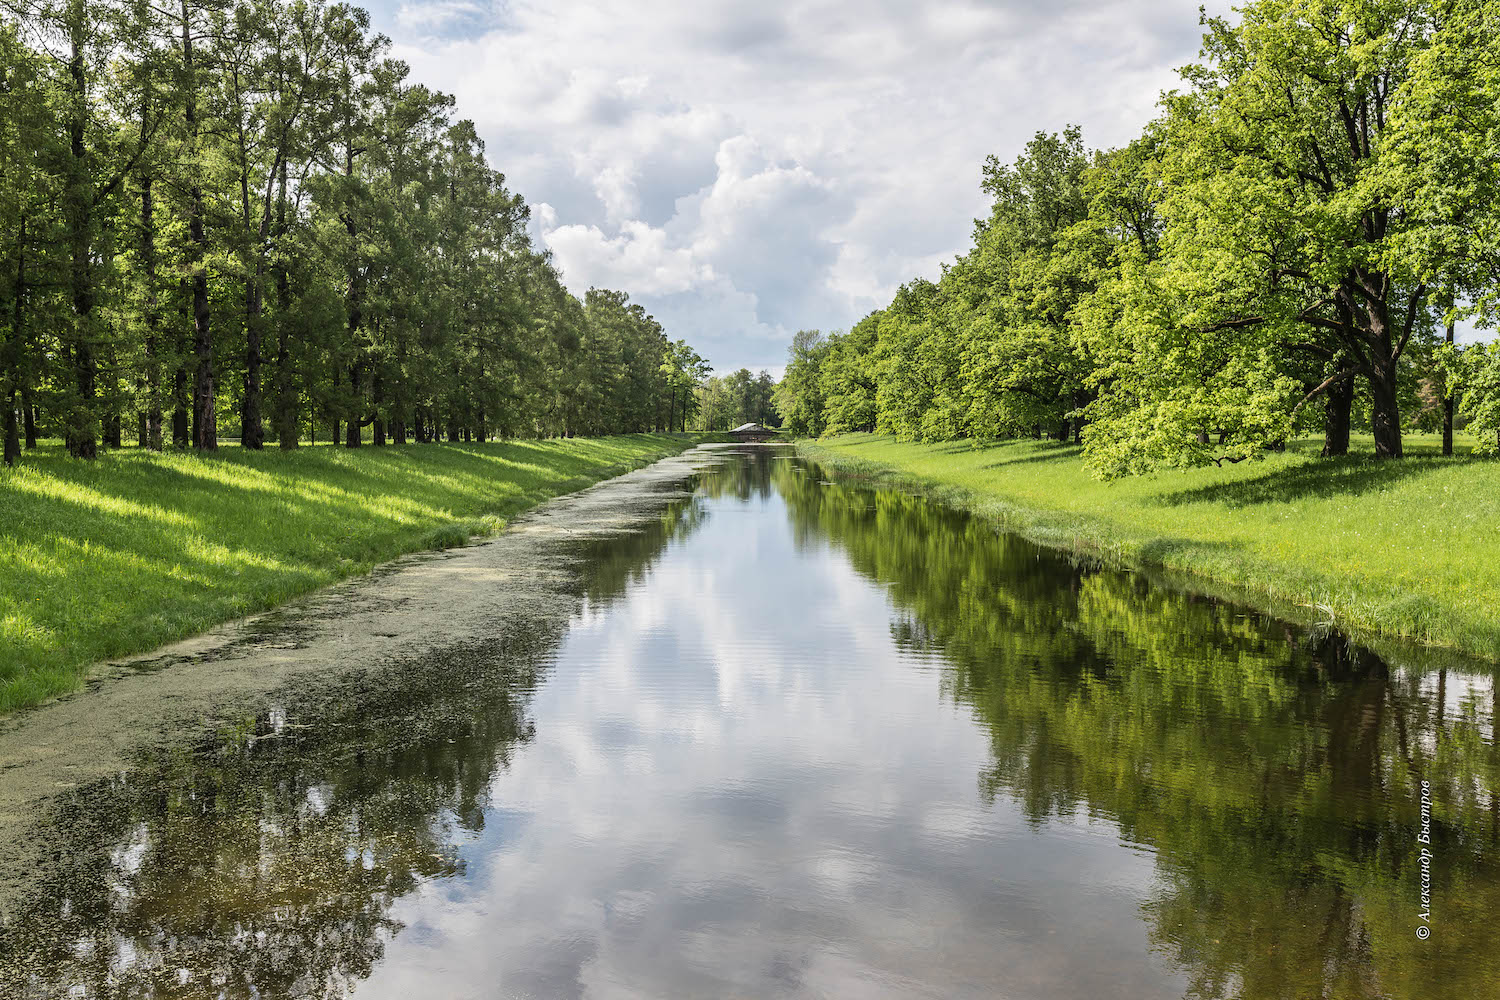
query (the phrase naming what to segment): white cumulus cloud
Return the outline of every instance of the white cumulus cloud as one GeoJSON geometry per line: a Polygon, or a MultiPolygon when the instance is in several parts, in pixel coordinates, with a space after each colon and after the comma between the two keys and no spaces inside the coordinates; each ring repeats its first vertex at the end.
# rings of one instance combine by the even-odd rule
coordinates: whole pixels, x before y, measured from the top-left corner
{"type": "Polygon", "coordinates": [[[1080,123],[1090,144],[1107,147],[1128,141],[1153,113],[1156,97],[1198,51],[1198,0],[931,0],[927,1],[769,0],[752,6],[733,0],[592,0],[576,3],[529,0],[407,0],[371,10],[417,78],[457,95],[459,115],[474,118],[494,163],[535,207],[534,225],[575,293],[592,285],[624,289],[661,320],[673,337],[686,337],[721,369],[779,367],[798,327],[846,328],[914,276],[936,277],[940,263],[966,248],[973,219],[986,211],[978,171],[986,153],[1012,159],[1034,132],[1080,123]]]}

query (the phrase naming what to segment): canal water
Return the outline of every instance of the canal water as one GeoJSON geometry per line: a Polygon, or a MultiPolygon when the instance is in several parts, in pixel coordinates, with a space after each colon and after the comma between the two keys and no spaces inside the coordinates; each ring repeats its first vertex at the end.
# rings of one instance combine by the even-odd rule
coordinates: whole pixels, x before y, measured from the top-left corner
{"type": "Polygon", "coordinates": [[[313,698],[277,690],[171,750],[142,751],[123,769],[62,794],[31,832],[45,843],[45,876],[0,927],[0,996],[17,997],[519,997],[1485,998],[1500,996],[1500,861],[1494,679],[1485,667],[1420,651],[1370,652],[1340,638],[1050,553],[920,497],[838,483],[781,448],[722,449],[626,530],[566,540],[572,604],[564,618],[512,621],[313,698]]]}

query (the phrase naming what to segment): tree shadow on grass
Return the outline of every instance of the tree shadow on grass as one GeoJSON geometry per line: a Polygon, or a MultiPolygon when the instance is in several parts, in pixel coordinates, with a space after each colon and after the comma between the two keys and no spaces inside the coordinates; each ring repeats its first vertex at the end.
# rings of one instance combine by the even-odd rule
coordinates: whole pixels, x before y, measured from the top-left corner
{"type": "Polygon", "coordinates": [[[956,454],[967,454],[987,449],[999,445],[976,444],[973,440],[963,439],[952,441],[925,444],[925,448],[933,454],[951,455],[956,454]]]}
{"type": "MultiPolygon", "coordinates": [[[[188,527],[211,532],[223,531],[222,520],[241,520],[240,511],[323,515],[334,526],[353,516],[373,516],[395,521],[390,511],[373,511],[371,506],[404,500],[408,516],[433,517],[451,509],[456,516],[495,513],[507,516],[546,497],[586,486],[607,472],[638,464],[643,456],[628,443],[604,441],[559,448],[555,442],[520,442],[366,447],[356,456],[338,449],[256,453],[229,450],[213,455],[189,455],[186,464],[130,455],[114,462],[76,463],[59,455],[46,457],[34,467],[52,480],[126,502],[170,511],[188,527]],[[487,482],[505,488],[488,492],[487,482]]],[[[665,443],[665,437],[641,435],[637,440],[647,445],[665,443]]],[[[70,533],[88,522],[69,522],[70,533]]],[[[33,509],[40,497],[25,501],[33,509]]]]}
{"type": "Polygon", "coordinates": [[[1167,506],[1209,503],[1240,507],[1271,503],[1283,503],[1310,497],[1358,496],[1390,487],[1414,476],[1422,475],[1453,464],[1453,460],[1436,457],[1409,457],[1401,459],[1377,459],[1372,456],[1351,456],[1337,459],[1321,459],[1281,469],[1250,479],[1214,484],[1163,494],[1158,501],[1167,506]]]}
{"type": "Polygon", "coordinates": [[[24,651],[13,640],[0,644],[0,671],[46,659],[68,665],[158,644],[212,623],[253,611],[409,549],[431,547],[434,530],[466,537],[480,514],[509,517],[543,499],[591,484],[603,475],[649,458],[638,445],[659,443],[644,435],[632,441],[589,443],[575,448],[532,444],[426,446],[364,452],[357,462],[330,449],[328,453],[197,456],[187,463],[169,460],[81,463],[55,455],[34,464],[47,489],[19,488],[0,493],[0,517],[21,543],[35,543],[41,551],[0,560],[0,618],[9,611],[25,626],[47,631],[24,651]]]}
{"type": "Polygon", "coordinates": [[[1081,446],[1069,444],[1045,446],[1045,450],[1028,456],[1004,459],[982,466],[983,469],[994,469],[1036,463],[1056,463],[1078,460],[1083,452],[1081,446]]]}
{"type": "Polygon", "coordinates": [[[1031,452],[1022,456],[1000,459],[979,468],[992,468],[1038,462],[1048,462],[1079,458],[1082,452],[1082,446],[1069,442],[1061,443],[1053,441],[1027,439],[1023,441],[1013,440],[983,441],[977,442],[968,439],[928,444],[922,447],[932,455],[957,456],[967,456],[1004,449],[1014,450],[1021,445],[1030,445],[1031,452]]]}

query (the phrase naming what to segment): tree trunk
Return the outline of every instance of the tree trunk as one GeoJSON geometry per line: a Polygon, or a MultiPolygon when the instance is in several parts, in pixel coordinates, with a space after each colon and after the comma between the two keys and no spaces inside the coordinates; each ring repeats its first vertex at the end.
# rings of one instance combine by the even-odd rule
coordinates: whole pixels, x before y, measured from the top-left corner
{"type": "Polygon", "coordinates": [[[123,447],[123,421],[120,412],[111,407],[105,417],[103,423],[103,444],[109,447],[117,449],[123,447]]]}
{"type": "Polygon", "coordinates": [[[298,394],[294,384],[290,351],[288,323],[290,307],[290,283],[285,261],[285,239],[288,229],[286,216],[287,202],[287,166],[284,158],[280,164],[278,184],[277,256],[273,265],[277,291],[276,403],[279,446],[284,450],[297,448],[299,433],[298,394]]]}
{"type": "MultiPolygon", "coordinates": [[[[146,332],[144,348],[147,401],[143,415],[145,431],[141,446],[153,451],[162,451],[161,366],[159,356],[159,327],[154,219],[153,178],[147,174],[140,178],[141,194],[141,248],[142,266],[146,285],[144,301],[146,332]]],[[[141,120],[143,133],[145,128],[148,111],[146,101],[143,97],[141,120]]]]}
{"type": "Polygon", "coordinates": [[[350,384],[352,391],[353,401],[346,427],[345,447],[352,448],[361,447],[361,438],[362,420],[360,414],[362,399],[362,378],[361,365],[357,363],[350,367],[350,384]]]}
{"type": "Polygon", "coordinates": [[[383,404],[383,386],[380,368],[378,364],[372,378],[372,443],[376,446],[386,446],[386,430],[381,408],[383,404]]]}
{"type": "Polygon", "coordinates": [[[404,373],[408,371],[408,352],[406,336],[403,326],[398,325],[395,360],[391,369],[396,381],[389,410],[390,416],[388,427],[392,443],[399,445],[407,444],[407,420],[412,414],[409,390],[404,373]]]}
{"type": "Polygon", "coordinates": [[[5,403],[5,419],[3,449],[3,463],[7,466],[14,466],[21,456],[19,429],[14,397],[15,393],[13,389],[7,395],[5,403]]]}
{"type": "Polygon", "coordinates": [[[4,400],[3,464],[7,466],[13,466],[20,460],[21,454],[19,420],[16,406],[18,370],[12,369],[7,378],[8,384],[4,400]]]}
{"type": "MultiPolygon", "coordinates": [[[[191,279],[195,366],[193,384],[193,445],[199,449],[214,450],[217,446],[216,407],[213,373],[213,347],[205,260],[208,248],[204,224],[204,201],[199,179],[199,166],[194,162],[189,168],[194,176],[189,189],[189,236],[191,249],[189,259],[191,279]]],[[[181,1],[183,64],[186,76],[184,116],[192,151],[196,156],[198,133],[195,70],[190,18],[186,0],[181,1]]]]}
{"type": "MultiPolygon", "coordinates": [[[[363,282],[356,257],[358,227],[353,213],[351,180],[344,192],[351,202],[344,206],[343,220],[350,244],[351,256],[348,265],[346,302],[347,330],[351,349],[358,352],[358,335],[362,320],[363,282]]],[[[359,413],[361,407],[360,362],[354,362],[350,375],[354,398],[350,421],[346,433],[346,447],[359,448],[361,421],[359,413]]],[[[353,178],[355,157],[351,123],[345,137],[345,178],[353,178]]]]}
{"type": "Polygon", "coordinates": [[[1342,456],[1348,453],[1350,438],[1350,424],[1354,387],[1352,378],[1345,378],[1328,387],[1325,403],[1325,441],[1321,453],[1325,457],[1342,456]]]}
{"type": "Polygon", "coordinates": [[[188,374],[185,363],[180,363],[174,374],[174,394],[173,437],[174,447],[185,448],[189,446],[189,417],[191,406],[189,395],[188,374]]]}
{"type": "Polygon", "coordinates": [[[285,321],[279,317],[277,336],[276,378],[277,382],[276,422],[279,446],[283,450],[295,449],[298,445],[299,429],[300,424],[297,405],[297,392],[292,382],[290,370],[290,345],[285,321]]]}
{"type": "Polygon", "coordinates": [[[68,450],[74,457],[93,459],[97,454],[98,417],[95,411],[97,365],[94,353],[93,311],[95,296],[91,231],[93,192],[85,142],[85,120],[87,113],[86,79],[83,55],[84,11],[81,0],[69,4],[70,58],[68,63],[71,103],[68,125],[71,152],[70,173],[65,196],[65,213],[70,245],[69,282],[73,311],[70,349],[76,394],[63,430],[68,450]]]}
{"type": "MultiPolygon", "coordinates": [[[[26,284],[26,220],[24,214],[19,222],[16,282],[13,294],[10,337],[6,344],[6,355],[3,375],[6,382],[6,391],[3,403],[5,410],[3,461],[6,466],[13,466],[20,459],[20,439],[16,410],[17,392],[24,392],[21,387],[24,376],[22,371],[26,284]]],[[[34,447],[34,431],[27,426],[28,447],[34,447]]],[[[22,407],[29,412],[29,393],[22,395],[22,407]]]]}
{"type": "Polygon", "coordinates": [[[123,432],[121,412],[118,405],[119,401],[118,358],[115,345],[112,341],[108,349],[108,372],[107,379],[110,390],[104,400],[105,414],[102,422],[103,432],[103,444],[116,449],[122,447],[122,438],[123,432]]]}
{"type": "Polygon", "coordinates": [[[1373,365],[1369,374],[1369,379],[1372,396],[1372,428],[1375,444],[1376,458],[1392,458],[1403,457],[1399,410],[1396,361],[1382,359],[1373,365]]]}
{"type": "Polygon", "coordinates": [[[262,292],[259,274],[250,277],[246,284],[245,318],[246,322],[246,368],[241,409],[241,446],[256,450],[263,448],[265,435],[262,422],[261,337],[262,292]]]}
{"type": "MultiPolygon", "coordinates": [[[[262,423],[261,336],[260,319],[263,307],[262,283],[266,234],[263,229],[254,235],[255,267],[247,267],[244,294],[245,366],[241,397],[240,446],[254,450],[262,450],[264,443],[264,429],[262,423]]],[[[251,210],[245,136],[242,129],[239,133],[240,162],[239,183],[241,199],[241,220],[247,239],[251,237],[251,210]]]]}
{"type": "Polygon", "coordinates": [[[1068,419],[1064,416],[1060,421],[1057,439],[1060,442],[1066,442],[1070,435],[1070,424],[1068,419]]]}
{"type": "MultiPolygon", "coordinates": [[[[1447,456],[1453,455],[1453,440],[1454,402],[1447,392],[1446,378],[1443,382],[1444,395],[1443,402],[1444,415],[1443,420],[1443,432],[1442,455],[1447,456]]],[[[1445,340],[1448,345],[1452,345],[1455,340],[1455,325],[1451,320],[1447,323],[1445,340]]]]}
{"type": "Polygon", "coordinates": [[[20,389],[23,425],[26,450],[34,450],[37,446],[37,418],[35,405],[31,401],[29,385],[23,380],[20,389]]]}

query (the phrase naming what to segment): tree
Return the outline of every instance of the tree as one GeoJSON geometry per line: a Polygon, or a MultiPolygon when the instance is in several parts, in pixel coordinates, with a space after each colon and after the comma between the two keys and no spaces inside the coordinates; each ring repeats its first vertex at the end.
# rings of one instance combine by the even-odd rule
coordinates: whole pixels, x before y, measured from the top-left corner
{"type": "MultiPolygon", "coordinates": [[[[784,376],[773,392],[774,405],[784,424],[795,436],[820,436],[825,428],[824,400],[822,385],[822,367],[830,351],[830,340],[817,330],[802,330],[796,334],[789,349],[788,362],[784,376]]],[[[734,376],[744,378],[731,383],[730,394],[748,392],[748,371],[742,369],[734,376]]],[[[742,417],[748,408],[741,402],[739,409],[742,417]]]]}
{"type": "Polygon", "coordinates": [[[1418,273],[1391,260],[1392,241],[1414,224],[1412,214],[1384,197],[1378,185],[1388,111],[1425,30],[1409,5],[1370,1],[1335,8],[1302,0],[1265,0],[1244,7],[1239,25],[1217,18],[1206,20],[1205,65],[1185,71],[1191,90],[1168,98],[1162,159],[1163,258],[1136,282],[1137,307],[1125,315],[1123,335],[1158,378],[1131,384],[1131,397],[1101,405],[1111,445],[1095,458],[1106,469],[1246,458],[1289,437],[1302,406],[1322,393],[1360,377],[1368,388],[1377,456],[1398,458],[1402,454],[1399,400],[1404,358],[1413,338],[1423,335],[1428,284],[1418,273]],[[1226,438],[1218,454],[1191,445],[1193,428],[1226,438]],[[1305,392],[1305,368],[1316,363],[1324,376],[1305,392]]]}
{"type": "Polygon", "coordinates": [[[966,430],[961,371],[964,342],[962,331],[955,328],[945,303],[953,288],[919,279],[902,286],[882,317],[873,362],[877,385],[877,429],[905,440],[951,440],[963,436],[966,430]]]}
{"type": "Polygon", "coordinates": [[[174,445],[215,449],[221,420],[236,421],[242,446],[260,448],[269,427],[285,449],[323,420],[343,443],[455,440],[680,426],[693,412],[706,363],[621,292],[596,291],[579,303],[527,233],[528,207],[492,165],[472,121],[451,121],[452,98],[413,81],[361,10],[325,0],[184,0],[165,8],[137,0],[25,0],[0,18],[0,401],[6,405],[7,462],[36,441],[38,412],[78,457],[121,443],[123,418],[133,411],[143,447],[162,448],[169,406],[174,445]]]}
{"type": "Polygon", "coordinates": [[[962,371],[971,433],[991,437],[1025,428],[1058,428],[1059,439],[1070,436],[1070,415],[1087,401],[1085,383],[1090,370],[1075,347],[1070,317],[1087,284],[1083,258],[1064,245],[1069,231],[1088,217],[1086,184],[1089,162],[1078,127],[1072,125],[1061,134],[1038,133],[1012,166],[1002,166],[993,155],[985,163],[983,188],[994,200],[990,218],[976,225],[976,248],[943,277],[954,285],[967,314],[959,321],[967,333],[962,371]]]}
{"type": "Polygon", "coordinates": [[[822,362],[818,388],[822,396],[826,433],[834,434],[855,431],[874,431],[876,423],[876,379],[872,367],[872,355],[879,333],[881,313],[876,311],[853,326],[847,334],[834,333],[828,337],[828,351],[822,362]]]}
{"type": "MultiPolygon", "coordinates": [[[[1492,326],[1500,287],[1500,67],[1491,56],[1500,46],[1500,4],[1490,0],[1462,0],[1428,7],[1435,27],[1430,43],[1413,58],[1410,71],[1394,97],[1381,179],[1390,201],[1407,206],[1416,224],[1393,237],[1389,256],[1395,267],[1407,267],[1438,288],[1445,289],[1446,343],[1453,344],[1455,320],[1461,313],[1492,326]]],[[[1469,387],[1443,393],[1443,454],[1452,455],[1455,395],[1463,394],[1476,414],[1488,412],[1482,404],[1485,362],[1481,352],[1469,358],[1469,387]]]]}
{"type": "Polygon", "coordinates": [[[670,345],[662,362],[661,371],[665,380],[668,397],[668,411],[665,426],[668,430],[675,428],[685,429],[687,422],[697,411],[700,405],[697,390],[712,369],[708,361],[700,356],[684,340],[677,340],[670,345]]]}
{"type": "Polygon", "coordinates": [[[1492,0],[1456,0],[1418,5],[1432,31],[1427,44],[1414,54],[1391,99],[1377,188],[1391,203],[1401,205],[1413,223],[1390,236],[1389,266],[1418,273],[1431,284],[1468,299],[1467,314],[1492,321],[1500,292],[1500,67],[1492,56],[1500,45],[1500,4],[1492,0]]]}
{"type": "Polygon", "coordinates": [[[1493,0],[1414,4],[1377,0],[1331,6],[1307,0],[1255,0],[1231,18],[1204,19],[1204,63],[1183,70],[1184,89],[1163,96],[1161,117],[1124,149],[1089,154],[1077,129],[1038,133],[1011,165],[989,157],[982,184],[993,200],[989,217],[976,222],[973,247],[931,280],[907,282],[856,342],[830,339],[821,414],[805,413],[800,424],[845,430],[869,426],[867,395],[873,389],[873,427],[902,439],[931,441],[1054,433],[1083,443],[1086,462],[1101,476],[1254,459],[1305,432],[1320,428],[1327,457],[1347,454],[1353,418],[1368,412],[1377,456],[1401,456],[1402,415],[1424,393],[1436,400],[1434,313],[1491,321],[1499,276],[1500,74],[1489,55],[1500,41],[1500,6],[1493,0]]]}
{"type": "Polygon", "coordinates": [[[1459,352],[1449,345],[1443,355],[1448,400],[1457,404],[1458,411],[1470,421],[1469,429],[1478,437],[1477,453],[1500,454],[1500,340],[1486,344],[1473,345],[1459,352]]]}
{"type": "MultiPolygon", "coordinates": [[[[47,66],[39,54],[28,48],[11,25],[0,21],[0,139],[0,406],[4,406],[3,461],[12,466],[21,458],[21,425],[31,423],[31,394],[41,362],[36,350],[37,337],[33,334],[36,288],[48,265],[46,248],[51,241],[38,231],[50,214],[47,203],[58,195],[48,175],[49,163],[60,155],[51,135],[56,126],[49,104],[47,66]]],[[[34,435],[28,431],[28,446],[34,446],[34,435]]]]}

